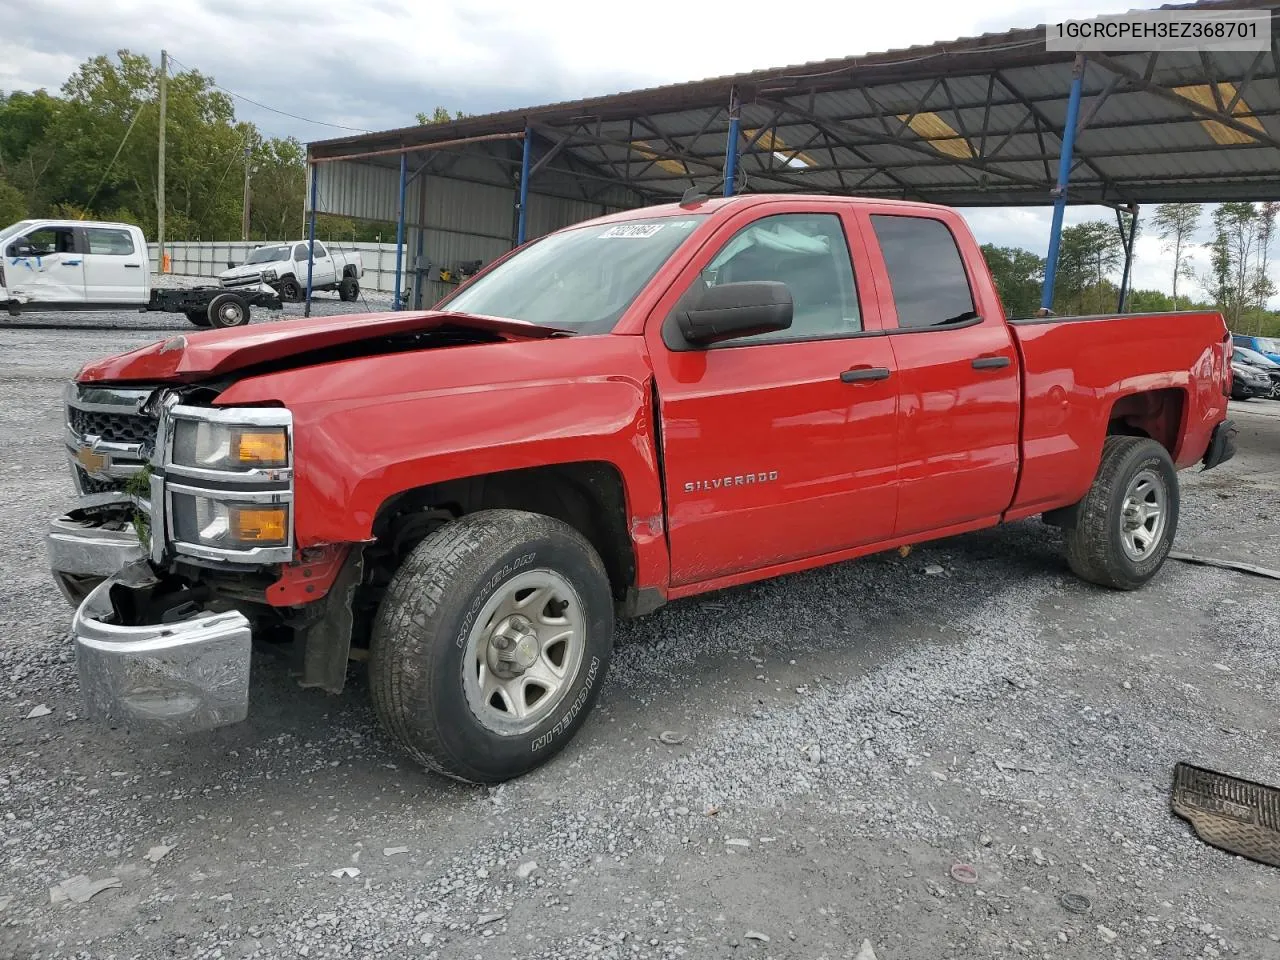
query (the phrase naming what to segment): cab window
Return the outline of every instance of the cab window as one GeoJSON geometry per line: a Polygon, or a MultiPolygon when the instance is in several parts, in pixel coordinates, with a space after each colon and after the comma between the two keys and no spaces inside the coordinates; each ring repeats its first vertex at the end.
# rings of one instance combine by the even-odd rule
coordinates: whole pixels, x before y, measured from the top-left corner
{"type": "Polygon", "coordinates": [[[132,255],[135,251],[133,239],[128,231],[102,228],[86,228],[86,235],[89,253],[93,254],[117,256],[125,256],[132,255]]]}
{"type": "Polygon", "coordinates": [[[743,281],[775,281],[785,283],[794,303],[791,328],[732,340],[727,346],[794,340],[832,338],[861,332],[862,325],[851,259],[840,218],[833,214],[804,213],[767,216],[745,227],[728,240],[696,280],[707,287],[743,281]]]}
{"type": "Polygon", "coordinates": [[[58,253],[75,253],[75,239],[73,229],[64,227],[42,227],[12,241],[7,251],[7,256],[48,256],[58,253]]]}

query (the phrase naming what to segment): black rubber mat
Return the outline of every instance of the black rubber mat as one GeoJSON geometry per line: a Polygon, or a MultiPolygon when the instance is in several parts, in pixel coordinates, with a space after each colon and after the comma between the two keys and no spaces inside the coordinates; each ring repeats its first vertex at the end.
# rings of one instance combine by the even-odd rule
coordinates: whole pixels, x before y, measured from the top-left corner
{"type": "Polygon", "coordinates": [[[1185,763],[1175,765],[1172,800],[1173,811],[1190,822],[1198,836],[1207,843],[1238,855],[1272,866],[1280,866],[1280,789],[1262,784],[1232,777],[1185,763]]]}

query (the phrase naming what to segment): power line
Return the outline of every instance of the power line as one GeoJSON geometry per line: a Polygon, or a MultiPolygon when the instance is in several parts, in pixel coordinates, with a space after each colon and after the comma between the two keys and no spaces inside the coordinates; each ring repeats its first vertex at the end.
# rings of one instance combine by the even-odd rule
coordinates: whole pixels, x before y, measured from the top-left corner
{"type": "MultiPolygon", "coordinates": [[[[306,123],[325,126],[348,131],[363,133],[372,132],[364,128],[358,128],[304,117],[277,109],[223,87],[206,76],[209,85],[226,94],[273,113],[306,123]]],[[[188,71],[194,69],[170,55],[169,60],[178,64],[188,71]]]]}

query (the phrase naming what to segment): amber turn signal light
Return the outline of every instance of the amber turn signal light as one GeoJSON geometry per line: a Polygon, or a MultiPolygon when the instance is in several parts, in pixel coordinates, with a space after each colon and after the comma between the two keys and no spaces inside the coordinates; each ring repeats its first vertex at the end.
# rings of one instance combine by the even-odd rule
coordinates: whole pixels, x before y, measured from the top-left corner
{"type": "Polygon", "coordinates": [[[236,459],[240,464],[252,466],[273,467],[283,467],[288,465],[287,437],[283,428],[269,430],[247,430],[239,432],[236,441],[236,459]]]}
{"type": "Polygon", "coordinates": [[[287,543],[288,515],[288,508],[284,506],[270,507],[233,507],[231,514],[231,534],[233,539],[245,543],[251,543],[281,545],[287,543]]]}

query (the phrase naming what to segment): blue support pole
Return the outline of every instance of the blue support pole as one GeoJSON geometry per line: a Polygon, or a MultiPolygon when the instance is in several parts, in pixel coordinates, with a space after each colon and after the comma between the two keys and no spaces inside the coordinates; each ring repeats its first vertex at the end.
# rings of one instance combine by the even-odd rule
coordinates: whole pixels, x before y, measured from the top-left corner
{"type": "Polygon", "coordinates": [[[517,246],[524,244],[526,239],[528,190],[530,175],[532,144],[532,131],[526,126],[523,142],[523,151],[520,176],[517,230],[517,246]]]}
{"type": "Polygon", "coordinates": [[[407,185],[407,154],[402,153],[400,159],[399,197],[396,242],[396,262],[394,288],[393,310],[400,310],[402,306],[401,302],[402,280],[402,258],[404,239],[407,185]]]}
{"type": "Polygon", "coordinates": [[[729,197],[734,196],[738,155],[738,144],[740,123],[739,110],[736,90],[732,90],[730,95],[729,122],[729,129],[727,138],[722,196],[729,197]]]}
{"type": "Polygon", "coordinates": [[[304,316],[309,317],[311,312],[313,285],[314,251],[316,224],[316,216],[318,201],[318,175],[319,165],[312,163],[311,168],[311,181],[309,223],[308,230],[308,256],[306,294],[304,316]]]}
{"type": "Polygon", "coordinates": [[[1083,56],[1076,56],[1063,133],[1050,240],[1046,263],[1041,308],[1048,311],[1052,306],[1063,219],[1067,200],[1067,193],[1074,148],[1085,62],[1083,56]]]}

